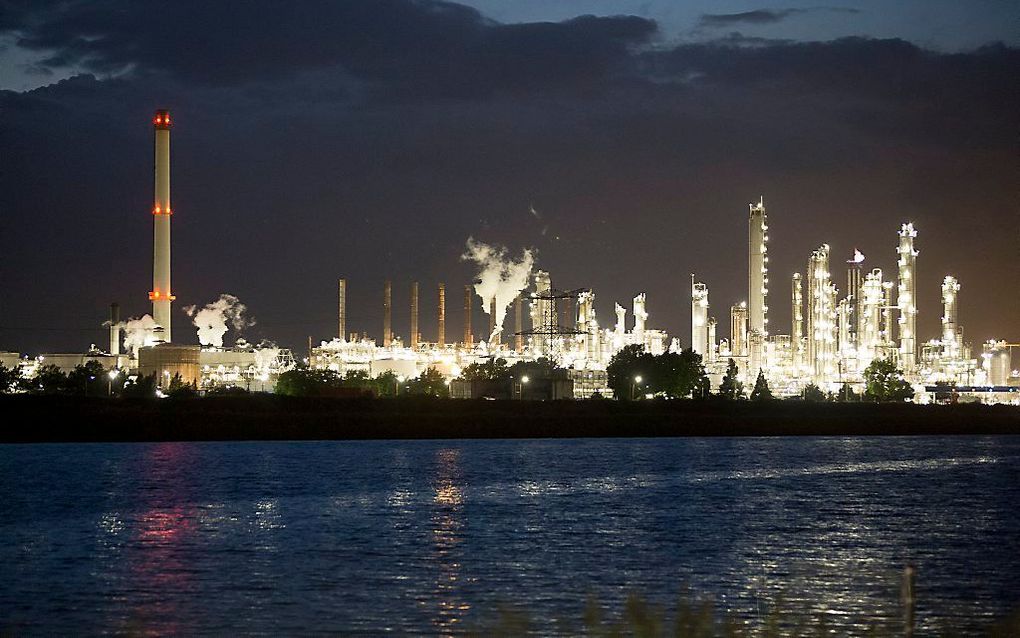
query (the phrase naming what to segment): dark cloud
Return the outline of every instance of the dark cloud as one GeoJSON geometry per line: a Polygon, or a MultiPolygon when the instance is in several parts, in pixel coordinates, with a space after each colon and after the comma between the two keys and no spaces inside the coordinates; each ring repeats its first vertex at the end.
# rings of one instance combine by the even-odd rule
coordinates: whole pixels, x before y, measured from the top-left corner
{"type": "Polygon", "coordinates": [[[857,9],[842,7],[814,7],[810,8],[795,8],[772,10],[764,9],[728,14],[704,14],[699,17],[698,26],[708,28],[728,27],[739,24],[750,24],[757,25],[778,23],[792,16],[808,13],[821,12],[831,12],[855,14],[861,12],[857,9]]]}
{"type": "MultiPolygon", "coordinates": [[[[844,38],[829,42],[795,42],[779,41],[768,44],[754,38],[751,46],[742,46],[742,38],[730,38],[723,42],[681,45],[671,50],[642,54],[645,72],[661,81],[694,81],[701,84],[721,84],[770,93],[781,91],[792,97],[808,94],[832,96],[833,107],[839,109],[840,102],[860,104],[867,100],[880,105],[887,119],[889,107],[896,106],[898,115],[910,121],[910,127],[931,140],[943,140],[947,136],[969,138],[982,131],[981,142],[1000,144],[1012,142],[1001,137],[1001,130],[1016,122],[1020,101],[1020,92],[1013,80],[1020,72],[1020,50],[999,45],[990,45],[969,53],[949,54],[929,51],[898,39],[844,38]]],[[[876,125],[883,118],[873,118],[876,125]]]]}
{"type": "Polygon", "coordinates": [[[337,69],[387,93],[411,88],[422,93],[462,95],[481,90],[517,89],[535,85],[572,85],[596,82],[627,58],[628,48],[645,42],[656,32],[655,22],[635,17],[582,17],[564,22],[499,25],[487,20],[472,8],[434,0],[377,0],[313,1],[290,4],[272,0],[163,2],[100,0],[92,2],[24,3],[10,10],[0,29],[17,33],[19,46],[48,54],[43,64],[53,67],[76,67],[103,74],[159,74],[188,82],[216,86],[237,85],[252,81],[288,79],[315,69],[337,69]]]}
{"type": "MultiPolygon", "coordinates": [[[[271,20],[238,17],[238,34],[225,33],[215,5],[191,20],[182,15],[157,44],[149,44],[134,28],[156,38],[161,30],[142,23],[134,4],[117,4],[119,15],[72,20],[105,3],[71,4],[56,10],[32,1],[0,16],[41,50],[96,70],[37,90],[0,93],[0,230],[10,268],[0,269],[0,298],[32,301],[4,306],[0,346],[29,350],[83,347],[83,338],[101,343],[105,303],[118,299],[127,313],[148,312],[151,222],[151,110],[167,106],[174,114],[174,275],[180,304],[205,303],[224,291],[238,295],[260,320],[255,330],[292,347],[332,333],[335,277],[349,278],[351,329],[379,334],[381,279],[393,278],[398,309],[408,281],[447,282],[449,291],[473,276],[458,259],[467,235],[516,247],[535,246],[558,287],[595,286],[601,315],[611,317],[613,304],[646,290],[654,326],[689,335],[689,302],[675,273],[696,272],[710,284],[715,316],[746,296],[746,203],[764,193],[770,212],[776,300],[769,312],[777,326],[786,324],[789,273],[803,268],[808,251],[828,241],[837,255],[859,246],[873,266],[895,271],[894,232],[902,221],[914,220],[921,232],[920,332],[939,333],[939,282],[950,271],[962,279],[964,324],[974,340],[1020,333],[1020,308],[1002,285],[1019,277],[1014,236],[1016,214],[1019,51],[999,45],[957,55],[933,52],[899,40],[847,39],[813,44],[731,37],[715,42],[668,47],[654,41],[654,24],[637,18],[580,18],[560,23],[501,25],[454,4],[382,2],[343,4],[346,26],[333,6],[297,3],[271,20]],[[548,233],[533,225],[530,205],[541,211],[548,233]],[[17,326],[61,328],[52,332],[17,331],[17,326]],[[134,69],[105,80],[103,72],[134,69]]],[[[174,334],[188,335],[186,317],[179,315],[174,334]]],[[[397,330],[406,330],[406,313],[394,313],[397,330]]],[[[423,306],[423,333],[435,330],[423,306]]],[[[235,5],[266,13],[266,3],[235,5]]]]}

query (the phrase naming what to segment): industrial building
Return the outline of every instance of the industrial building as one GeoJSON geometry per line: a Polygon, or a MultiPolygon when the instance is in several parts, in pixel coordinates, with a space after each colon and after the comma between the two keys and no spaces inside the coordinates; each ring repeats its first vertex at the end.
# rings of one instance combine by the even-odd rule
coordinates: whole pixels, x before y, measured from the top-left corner
{"type": "MultiPolygon", "coordinates": [[[[998,339],[985,342],[976,355],[959,322],[963,284],[950,274],[942,279],[942,331],[937,337],[922,343],[917,340],[917,288],[935,283],[917,280],[917,232],[912,223],[903,223],[897,232],[895,281],[881,268],[865,269],[865,255],[857,249],[846,262],[846,290],[837,288],[843,276],[831,270],[839,261],[826,243],[806,254],[805,271],[790,275],[791,324],[787,335],[769,328],[769,223],[763,196],[748,205],[747,262],[747,298],[720,306],[729,309],[729,333],[721,336],[710,302],[709,277],[691,275],[691,348],[700,355],[713,386],[719,386],[731,358],[748,388],[761,370],[778,396],[796,396],[810,384],[833,394],[845,384],[862,391],[866,366],[876,359],[893,359],[915,389],[918,401],[942,400],[950,387],[953,400],[1020,403],[1020,379],[1012,367],[1011,352],[1017,344],[998,339]]],[[[389,372],[408,380],[433,367],[446,377],[458,397],[486,394],[480,385],[453,384],[466,366],[500,357],[509,364],[546,359],[565,371],[540,392],[537,385],[529,391],[550,398],[608,396],[606,366],[623,347],[637,345],[654,355],[681,350],[682,341],[651,325],[646,292],[635,294],[628,307],[614,303],[615,316],[601,324],[596,312],[594,288],[558,290],[549,271],[534,268],[529,251],[520,262],[496,263],[497,268],[483,269],[478,282],[463,285],[463,331],[456,341],[447,329],[447,283],[397,282],[397,299],[407,290],[410,331],[406,337],[393,331],[394,281],[379,281],[383,319],[378,339],[369,337],[365,326],[350,326],[346,278],[337,279],[337,333],[309,347],[306,363],[310,368],[377,375],[389,372]],[[435,312],[436,334],[422,334],[419,319],[422,312],[435,312]],[[488,325],[476,334],[471,312],[479,305],[488,315],[488,325]]],[[[171,284],[171,266],[170,113],[159,109],[152,120],[154,136],[153,253],[151,315],[121,321],[119,304],[110,307],[108,352],[93,346],[84,354],[48,353],[29,359],[12,352],[0,352],[0,361],[30,377],[40,365],[53,364],[66,371],[91,360],[134,377],[153,374],[161,387],[176,376],[202,390],[228,386],[271,392],[279,375],[298,364],[290,350],[265,342],[254,346],[243,339],[224,347],[221,330],[215,339],[206,339],[199,325],[199,347],[172,342],[171,310],[175,297],[171,284]]],[[[503,259],[505,251],[489,250],[486,258],[503,259]]]]}

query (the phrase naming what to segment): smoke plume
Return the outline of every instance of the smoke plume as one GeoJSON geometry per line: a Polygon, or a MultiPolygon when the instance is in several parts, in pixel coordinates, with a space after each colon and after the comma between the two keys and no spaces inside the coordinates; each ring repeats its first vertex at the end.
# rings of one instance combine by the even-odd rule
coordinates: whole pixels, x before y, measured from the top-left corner
{"type": "MultiPolygon", "coordinates": [[[[527,287],[534,263],[534,255],[530,249],[525,249],[520,259],[516,261],[509,256],[507,248],[502,246],[491,246],[469,237],[466,244],[467,250],[462,256],[462,260],[475,262],[479,268],[474,289],[481,299],[482,306],[486,314],[490,314],[490,305],[492,298],[496,299],[496,311],[495,324],[497,332],[501,330],[508,306],[512,303],[519,293],[527,287]]],[[[489,339],[490,343],[495,337],[495,333],[489,339]]]]}
{"type": "Polygon", "coordinates": [[[228,294],[221,294],[217,300],[210,303],[200,310],[193,305],[184,308],[184,312],[193,319],[193,323],[197,329],[197,333],[200,344],[204,346],[222,347],[224,335],[230,326],[239,331],[255,323],[245,315],[247,308],[235,296],[228,294]]]}
{"type": "Polygon", "coordinates": [[[133,318],[123,321],[118,324],[122,330],[124,335],[124,348],[134,356],[137,354],[137,350],[141,347],[154,345],[156,342],[154,331],[157,325],[153,318],[148,313],[139,318],[133,318]]]}

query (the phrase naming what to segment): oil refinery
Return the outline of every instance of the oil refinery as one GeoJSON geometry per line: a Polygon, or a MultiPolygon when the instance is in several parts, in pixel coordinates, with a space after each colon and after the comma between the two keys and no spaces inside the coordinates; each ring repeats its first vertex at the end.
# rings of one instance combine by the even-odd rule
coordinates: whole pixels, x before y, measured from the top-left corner
{"type": "Polygon", "coordinates": [[[554,287],[552,274],[536,267],[534,254],[526,249],[519,258],[469,237],[463,259],[478,266],[477,280],[463,284],[407,282],[396,287],[407,292],[410,335],[397,335],[393,329],[393,281],[377,282],[383,319],[378,338],[371,336],[377,326],[350,326],[346,277],[337,272],[336,333],[312,343],[298,360],[290,350],[269,342],[251,344],[239,338],[232,347],[223,345],[226,331],[246,326],[245,306],[227,294],[201,308],[185,308],[197,329],[199,346],[173,342],[171,322],[171,266],[170,113],[160,109],[154,116],[154,178],[151,314],[122,321],[119,304],[111,304],[108,350],[93,346],[85,353],[47,353],[29,358],[15,352],[0,352],[0,362],[30,378],[42,364],[68,369],[87,360],[98,360],[106,369],[131,376],[154,375],[160,387],[176,376],[203,389],[226,386],[271,392],[279,375],[299,365],[346,374],[357,370],[373,377],[388,371],[408,380],[433,367],[451,382],[466,366],[499,357],[510,363],[547,359],[566,371],[572,397],[611,396],[605,369],[616,352],[634,344],[655,355],[688,347],[700,355],[713,388],[718,388],[732,359],[745,386],[763,372],[775,396],[798,396],[811,384],[832,395],[848,387],[860,393],[868,365],[878,359],[892,359],[915,390],[915,402],[929,402],[951,387],[954,400],[1020,404],[1020,375],[1012,368],[1011,349],[1020,345],[996,338],[972,347],[959,321],[963,284],[950,274],[939,280],[917,280],[918,231],[910,221],[889,229],[896,242],[884,255],[896,261],[895,270],[866,269],[866,256],[856,249],[845,263],[845,289],[838,264],[843,263],[825,243],[805,253],[805,270],[781,277],[790,283],[791,321],[786,333],[770,325],[769,225],[764,196],[749,204],[747,244],[747,298],[723,302],[729,309],[729,332],[722,337],[710,301],[710,285],[691,274],[691,332],[688,344],[651,324],[647,294],[638,290],[626,306],[615,302],[615,315],[600,323],[593,288],[565,290],[554,287]],[[917,337],[917,288],[940,285],[942,298],[941,333],[922,343],[917,337]],[[462,291],[462,332],[456,340],[448,330],[447,293],[462,291]],[[419,330],[422,309],[435,315],[436,334],[426,335],[419,330]],[[488,325],[476,333],[471,317],[478,307],[488,316],[488,325]]]}

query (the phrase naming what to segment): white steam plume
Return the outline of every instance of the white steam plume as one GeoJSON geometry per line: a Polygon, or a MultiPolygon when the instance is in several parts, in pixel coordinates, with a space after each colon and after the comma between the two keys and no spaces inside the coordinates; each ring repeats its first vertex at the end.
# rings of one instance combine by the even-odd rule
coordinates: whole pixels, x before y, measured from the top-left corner
{"type": "Polygon", "coordinates": [[[246,306],[240,302],[237,297],[229,294],[221,294],[217,300],[210,303],[200,310],[193,305],[184,308],[184,312],[193,319],[193,323],[197,329],[197,333],[201,346],[223,347],[223,337],[230,326],[239,331],[249,326],[254,325],[254,321],[245,316],[246,306]]]}
{"type": "MultiPolygon", "coordinates": [[[[507,248],[500,246],[491,246],[469,237],[466,244],[467,250],[462,256],[462,260],[475,262],[479,266],[478,279],[474,286],[475,292],[479,295],[484,311],[489,315],[491,301],[495,297],[496,304],[495,331],[501,331],[508,307],[528,284],[534,263],[534,253],[529,249],[524,250],[520,259],[516,261],[508,256],[507,248]]],[[[495,337],[495,333],[489,339],[490,343],[495,337]]]]}
{"type": "Polygon", "coordinates": [[[133,318],[123,321],[118,324],[122,330],[124,335],[124,346],[126,350],[130,352],[132,356],[136,356],[137,350],[141,347],[154,345],[156,341],[154,330],[157,326],[156,322],[148,313],[139,318],[133,318]]]}

